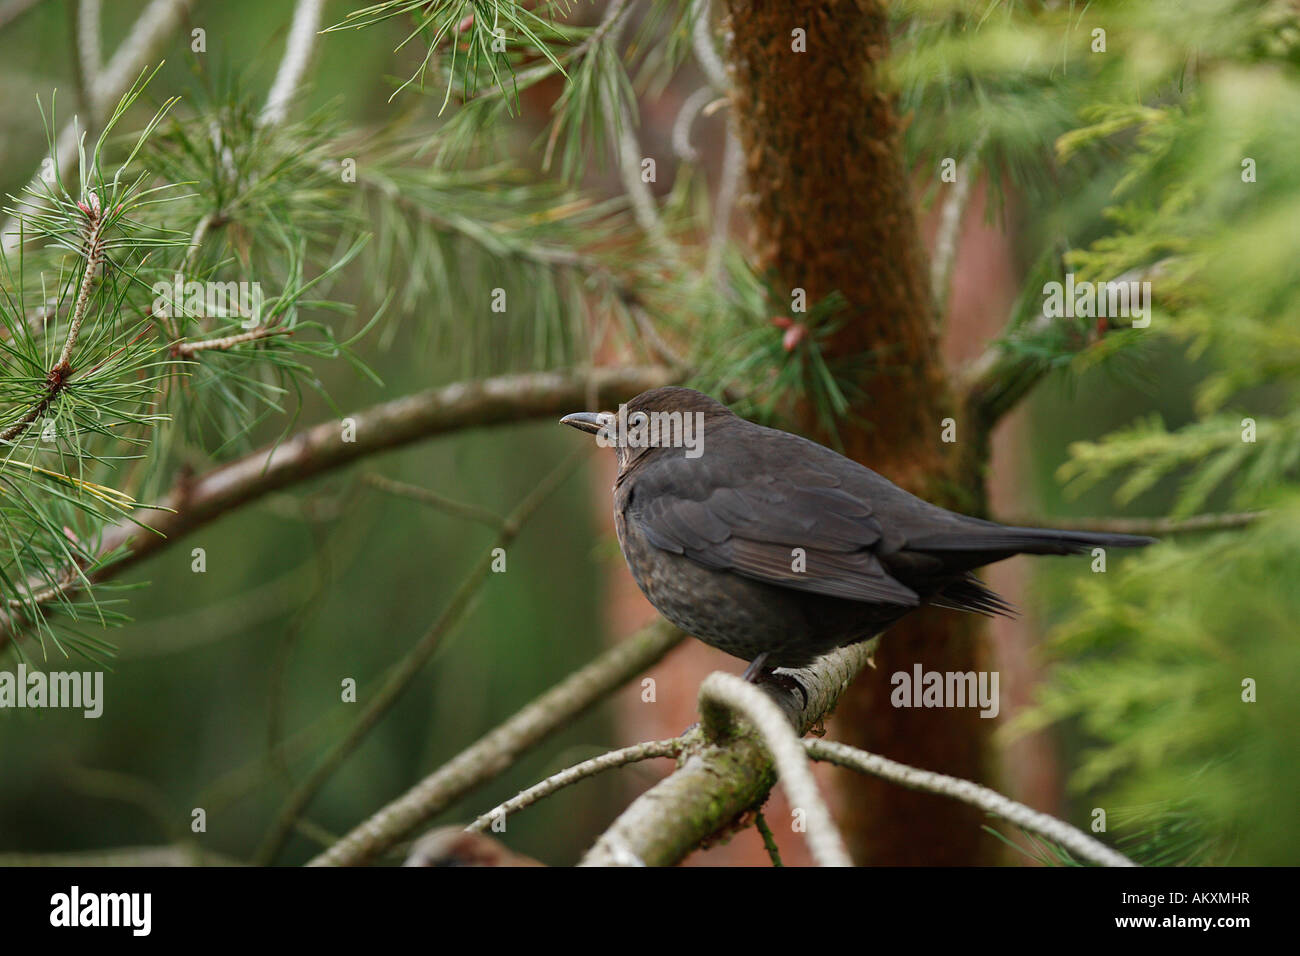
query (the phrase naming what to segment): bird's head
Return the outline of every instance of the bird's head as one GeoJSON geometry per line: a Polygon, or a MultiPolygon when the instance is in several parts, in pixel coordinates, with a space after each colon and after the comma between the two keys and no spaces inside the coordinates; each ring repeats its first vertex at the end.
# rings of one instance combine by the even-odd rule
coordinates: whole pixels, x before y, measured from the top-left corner
{"type": "Polygon", "coordinates": [[[704,431],[709,420],[732,415],[729,409],[704,393],[689,388],[672,386],[653,389],[642,393],[615,411],[588,411],[572,413],[563,417],[560,422],[596,436],[599,445],[616,448],[620,475],[624,473],[646,454],[658,448],[679,448],[687,458],[699,458],[704,449],[704,431]]]}

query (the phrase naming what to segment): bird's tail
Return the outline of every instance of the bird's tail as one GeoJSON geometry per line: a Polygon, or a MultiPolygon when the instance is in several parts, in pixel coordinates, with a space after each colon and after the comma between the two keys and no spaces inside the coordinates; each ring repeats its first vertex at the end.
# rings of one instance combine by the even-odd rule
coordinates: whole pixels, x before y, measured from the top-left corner
{"type": "Polygon", "coordinates": [[[1007,526],[975,519],[961,525],[908,540],[908,548],[926,551],[973,552],[1002,552],[1009,556],[1016,553],[1059,555],[1084,553],[1094,548],[1120,548],[1143,547],[1157,540],[1150,537],[1125,534],[1007,526]]]}

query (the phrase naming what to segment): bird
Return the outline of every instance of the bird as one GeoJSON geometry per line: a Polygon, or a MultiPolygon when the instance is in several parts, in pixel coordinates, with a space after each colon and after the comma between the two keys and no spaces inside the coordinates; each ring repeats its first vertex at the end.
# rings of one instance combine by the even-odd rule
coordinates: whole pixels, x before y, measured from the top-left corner
{"type": "Polygon", "coordinates": [[[565,415],[559,422],[596,436],[599,444],[615,448],[618,468],[613,488],[614,523],[621,552],[640,590],[666,619],[703,642],[750,663],[743,676],[753,683],[781,668],[802,668],[834,649],[873,637],[922,606],[931,605],[989,616],[1014,616],[1016,608],[976,577],[974,570],[1018,554],[1069,555],[1096,549],[1141,547],[1155,540],[1144,536],[1009,526],[947,510],[907,492],[871,469],[803,436],[747,421],[707,394],[689,388],[670,386],[644,391],[614,412],[581,411],[565,415]]]}

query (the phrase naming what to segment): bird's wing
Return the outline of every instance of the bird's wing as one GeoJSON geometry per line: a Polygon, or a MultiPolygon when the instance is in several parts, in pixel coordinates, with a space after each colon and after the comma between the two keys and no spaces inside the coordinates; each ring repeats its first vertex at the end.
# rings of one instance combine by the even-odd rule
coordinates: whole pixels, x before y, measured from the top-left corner
{"type": "Polygon", "coordinates": [[[868,503],[842,490],[836,477],[803,462],[786,460],[776,469],[759,462],[738,460],[732,456],[705,456],[693,460],[673,455],[648,461],[639,469],[624,514],[655,548],[684,556],[701,565],[788,588],[864,602],[917,606],[919,595],[886,572],[873,548],[880,543],[883,533],[868,503]]]}

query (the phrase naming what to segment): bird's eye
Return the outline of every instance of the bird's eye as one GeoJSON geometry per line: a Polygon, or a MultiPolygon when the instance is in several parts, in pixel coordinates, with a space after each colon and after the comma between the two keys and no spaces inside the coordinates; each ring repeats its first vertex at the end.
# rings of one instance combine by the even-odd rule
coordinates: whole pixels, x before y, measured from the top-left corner
{"type": "Polygon", "coordinates": [[[629,424],[635,427],[642,427],[648,422],[648,416],[643,412],[638,411],[629,416],[629,424]]]}

